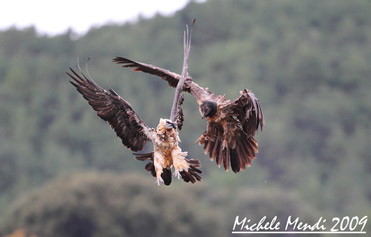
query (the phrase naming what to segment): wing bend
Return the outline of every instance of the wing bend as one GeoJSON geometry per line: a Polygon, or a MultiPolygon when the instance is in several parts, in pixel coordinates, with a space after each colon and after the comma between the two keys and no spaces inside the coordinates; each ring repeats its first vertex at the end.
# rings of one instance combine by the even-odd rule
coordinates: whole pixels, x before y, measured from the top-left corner
{"type": "Polygon", "coordinates": [[[119,96],[116,92],[111,89],[107,91],[102,88],[91,79],[90,79],[82,72],[79,74],[70,67],[70,72],[66,72],[67,75],[73,79],[70,82],[83,96],[97,113],[98,116],[109,123],[114,131],[116,132],[117,136],[121,138],[122,142],[125,146],[133,151],[138,151],[142,150],[145,143],[150,140],[152,131],[139,117],[135,112],[129,103],[119,96]]]}

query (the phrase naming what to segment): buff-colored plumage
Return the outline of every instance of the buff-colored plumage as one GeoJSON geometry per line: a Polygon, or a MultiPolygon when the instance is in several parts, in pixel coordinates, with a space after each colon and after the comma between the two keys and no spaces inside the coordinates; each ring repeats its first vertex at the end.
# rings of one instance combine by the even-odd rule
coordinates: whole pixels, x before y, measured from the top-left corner
{"type": "Polygon", "coordinates": [[[178,132],[176,128],[170,128],[166,125],[170,121],[161,118],[159,123],[156,129],[156,136],[152,139],[154,146],[154,165],[157,179],[156,183],[165,182],[161,177],[164,168],[165,169],[171,170],[172,167],[174,167],[174,176],[181,177],[180,172],[185,170],[187,173],[190,166],[186,160],[187,152],[182,152],[182,149],[178,145],[179,140],[178,132]]]}

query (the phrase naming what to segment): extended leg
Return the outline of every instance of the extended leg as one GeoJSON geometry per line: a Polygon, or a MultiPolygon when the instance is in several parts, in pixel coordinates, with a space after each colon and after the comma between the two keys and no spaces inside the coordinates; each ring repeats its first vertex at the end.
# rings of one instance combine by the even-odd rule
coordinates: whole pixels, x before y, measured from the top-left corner
{"type": "Polygon", "coordinates": [[[161,175],[163,171],[164,163],[164,159],[161,153],[155,151],[154,154],[154,163],[156,175],[156,184],[159,185],[160,185],[160,182],[164,182],[161,176],[161,175]]]}
{"type": "Polygon", "coordinates": [[[186,157],[188,153],[186,152],[182,152],[181,148],[179,147],[176,148],[172,150],[172,155],[173,165],[175,170],[174,172],[174,176],[179,178],[181,177],[180,172],[184,170],[188,171],[189,165],[185,158],[186,157]]]}

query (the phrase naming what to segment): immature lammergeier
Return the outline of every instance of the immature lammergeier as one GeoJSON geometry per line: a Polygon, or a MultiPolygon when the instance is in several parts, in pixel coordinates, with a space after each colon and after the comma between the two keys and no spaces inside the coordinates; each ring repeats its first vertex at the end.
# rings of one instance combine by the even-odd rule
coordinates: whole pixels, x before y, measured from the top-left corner
{"type": "Polygon", "coordinates": [[[191,43],[191,33],[188,32],[188,25],[187,30],[184,35],[184,59],[182,75],[181,79],[174,97],[174,102],[171,112],[170,119],[160,119],[157,128],[149,128],[139,117],[128,102],[121,97],[112,89],[106,90],[101,87],[92,80],[88,73],[85,75],[80,68],[80,74],[70,68],[70,72],[66,72],[68,76],[72,78],[71,84],[79,91],[97,113],[99,117],[108,122],[126,147],[135,152],[143,149],[144,145],[147,141],[151,141],[154,147],[154,151],[150,153],[145,153],[141,154],[135,153],[135,158],[139,160],[150,160],[145,168],[155,177],[158,185],[162,182],[168,186],[171,182],[172,173],[171,169],[174,168],[174,176],[181,178],[186,182],[192,182],[201,181],[200,173],[203,173],[198,169],[200,166],[200,161],[193,159],[186,159],[187,153],[182,151],[178,144],[180,140],[178,133],[177,128],[181,129],[183,122],[183,115],[181,107],[183,100],[181,93],[183,89],[184,80],[188,76],[187,69],[191,43]]]}

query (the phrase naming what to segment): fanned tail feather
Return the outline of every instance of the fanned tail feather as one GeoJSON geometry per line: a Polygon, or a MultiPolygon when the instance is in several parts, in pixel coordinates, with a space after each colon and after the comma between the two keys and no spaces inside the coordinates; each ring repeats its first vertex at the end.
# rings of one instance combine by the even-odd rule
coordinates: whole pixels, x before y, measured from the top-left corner
{"type": "MultiPolygon", "coordinates": [[[[202,171],[198,168],[200,168],[200,161],[195,159],[186,159],[186,160],[189,165],[189,167],[187,171],[185,170],[181,171],[180,174],[182,178],[185,182],[189,182],[194,183],[197,181],[201,181],[202,179],[200,175],[198,174],[202,174],[202,171]]],[[[135,157],[135,159],[142,161],[150,161],[150,162],[146,164],[145,169],[151,173],[153,177],[156,177],[156,175],[154,163],[154,154],[155,153],[152,152],[148,153],[133,153],[135,157]]],[[[170,169],[164,167],[161,177],[163,180],[165,185],[170,185],[172,180],[172,173],[170,169]]]]}
{"type": "Polygon", "coordinates": [[[234,173],[238,173],[239,171],[244,170],[251,165],[251,161],[255,159],[256,155],[258,152],[258,144],[256,140],[252,137],[247,137],[245,134],[241,133],[241,136],[237,139],[226,141],[223,144],[222,138],[216,137],[216,138],[208,136],[206,131],[196,142],[204,146],[204,153],[209,154],[210,160],[215,160],[218,167],[221,167],[221,164],[223,164],[224,169],[228,171],[231,168],[234,173]]]}
{"type": "Polygon", "coordinates": [[[202,179],[200,175],[198,174],[202,174],[202,171],[197,168],[200,168],[200,162],[199,160],[191,159],[186,159],[186,160],[189,165],[188,171],[184,170],[180,172],[182,178],[185,182],[189,182],[194,183],[197,181],[201,181],[202,179]]]}

